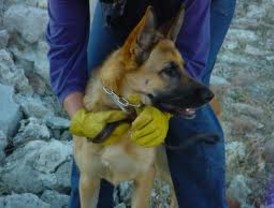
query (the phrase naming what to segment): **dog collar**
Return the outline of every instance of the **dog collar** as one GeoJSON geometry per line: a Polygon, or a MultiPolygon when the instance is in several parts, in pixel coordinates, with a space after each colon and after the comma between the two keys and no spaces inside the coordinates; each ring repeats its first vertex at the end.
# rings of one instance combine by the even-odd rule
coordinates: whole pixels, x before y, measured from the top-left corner
{"type": "Polygon", "coordinates": [[[130,107],[140,108],[141,106],[141,104],[137,104],[131,103],[126,99],[123,97],[118,96],[114,91],[104,86],[103,85],[103,89],[105,92],[113,101],[121,110],[127,113],[130,113],[131,112],[130,107]]]}

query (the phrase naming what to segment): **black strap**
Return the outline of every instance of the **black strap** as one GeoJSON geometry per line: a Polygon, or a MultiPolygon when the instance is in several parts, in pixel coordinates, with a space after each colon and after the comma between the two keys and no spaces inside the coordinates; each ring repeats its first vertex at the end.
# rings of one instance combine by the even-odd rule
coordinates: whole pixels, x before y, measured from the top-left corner
{"type": "Polygon", "coordinates": [[[198,134],[194,136],[189,138],[178,145],[176,146],[166,144],[166,143],[164,144],[167,149],[170,150],[184,150],[188,148],[189,148],[195,144],[199,142],[203,142],[210,145],[214,145],[220,141],[220,140],[219,136],[215,133],[206,133],[204,134],[198,134]]]}
{"type": "Polygon", "coordinates": [[[118,121],[111,123],[110,123],[94,138],[87,138],[88,141],[90,142],[90,141],[97,144],[102,143],[108,138],[115,129],[117,127],[121,124],[127,121],[126,120],[126,119],[118,121]]]}
{"type": "Polygon", "coordinates": [[[107,139],[117,127],[123,123],[132,123],[135,119],[137,116],[135,111],[134,108],[129,108],[130,113],[129,113],[128,117],[122,120],[117,121],[110,123],[109,122],[106,126],[96,137],[92,138],[87,138],[88,142],[92,142],[98,144],[102,143],[107,140],[107,139]]]}

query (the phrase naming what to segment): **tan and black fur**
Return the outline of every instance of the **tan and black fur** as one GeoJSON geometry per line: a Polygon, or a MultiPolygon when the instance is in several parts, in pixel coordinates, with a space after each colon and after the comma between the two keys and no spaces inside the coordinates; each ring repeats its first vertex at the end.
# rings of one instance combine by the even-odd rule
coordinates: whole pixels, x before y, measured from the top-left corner
{"type": "MultiPolygon", "coordinates": [[[[85,107],[90,111],[94,112],[112,109],[119,109],[103,90],[103,86],[112,90],[118,95],[127,99],[132,94],[139,96],[141,104],[146,105],[154,105],[162,110],[166,110],[173,113],[178,109],[198,107],[210,101],[213,96],[210,90],[193,79],[188,75],[184,68],[184,61],[175,46],[175,42],[179,29],[183,23],[184,9],[182,7],[177,15],[171,22],[161,29],[156,29],[156,18],[152,8],[149,6],[143,18],[130,34],[122,47],[112,53],[96,71],[88,83],[84,100],[85,107]]],[[[164,148],[145,148],[137,145],[129,139],[130,131],[123,135],[117,143],[108,146],[104,146],[87,141],[87,139],[74,136],[74,153],[75,159],[80,171],[80,193],[81,207],[84,208],[96,207],[100,181],[103,178],[114,184],[117,184],[123,181],[130,180],[134,180],[135,191],[132,197],[132,208],[143,208],[147,207],[149,202],[154,178],[157,170],[156,160],[157,150],[163,153],[164,148]]],[[[160,158],[160,166],[163,166],[163,160],[160,158]]],[[[159,175],[163,175],[162,171],[159,175]]]]}

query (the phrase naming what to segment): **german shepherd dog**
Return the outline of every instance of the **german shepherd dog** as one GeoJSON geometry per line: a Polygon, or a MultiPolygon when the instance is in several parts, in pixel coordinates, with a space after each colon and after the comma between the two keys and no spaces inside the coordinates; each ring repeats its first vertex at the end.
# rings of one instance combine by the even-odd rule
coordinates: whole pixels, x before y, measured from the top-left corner
{"type": "MultiPolygon", "coordinates": [[[[86,109],[93,112],[114,109],[120,109],[116,102],[106,92],[106,88],[121,98],[128,99],[131,94],[138,95],[143,106],[152,105],[164,111],[174,114],[179,114],[188,108],[197,108],[209,102],[214,96],[212,92],[206,87],[189,76],[184,67],[184,61],[179,52],[175,46],[175,41],[183,22],[184,12],[184,7],[180,8],[179,12],[171,21],[160,28],[156,28],[156,16],[151,6],[149,6],[145,14],[141,20],[129,35],[122,47],[113,52],[97,70],[95,70],[88,83],[84,100],[84,104],[86,109]]],[[[117,143],[106,146],[87,141],[87,139],[74,136],[74,153],[75,159],[80,171],[80,183],[79,187],[80,195],[81,207],[84,208],[96,207],[97,203],[100,181],[103,178],[115,185],[123,181],[131,180],[134,181],[135,190],[132,199],[132,208],[143,208],[148,207],[154,178],[156,174],[156,152],[161,147],[147,148],[137,145],[129,139],[130,132],[126,132],[117,143]]]]}

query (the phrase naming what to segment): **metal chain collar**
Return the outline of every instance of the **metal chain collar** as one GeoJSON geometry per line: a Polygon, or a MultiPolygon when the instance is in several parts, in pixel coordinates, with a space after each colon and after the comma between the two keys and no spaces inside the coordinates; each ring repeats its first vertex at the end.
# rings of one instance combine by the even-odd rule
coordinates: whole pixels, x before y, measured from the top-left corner
{"type": "Polygon", "coordinates": [[[120,97],[112,90],[103,86],[103,90],[107,93],[106,94],[110,96],[110,97],[121,110],[128,113],[129,111],[129,107],[137,107],[137,108],[141,107],[141,104],[135,104],[131,103],[126,99],[122,97],[120,97]]]}

